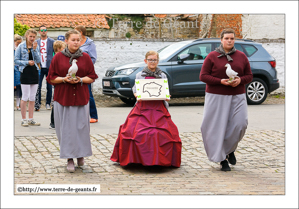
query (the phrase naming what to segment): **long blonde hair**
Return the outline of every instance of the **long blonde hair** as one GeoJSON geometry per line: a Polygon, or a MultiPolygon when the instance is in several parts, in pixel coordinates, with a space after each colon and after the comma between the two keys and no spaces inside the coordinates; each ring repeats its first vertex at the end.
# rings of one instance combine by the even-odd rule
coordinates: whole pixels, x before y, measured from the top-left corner
{"type": "Polygon", "coordinates": [[[25,34],[26,43],[27,49],[28,47],[28,43],[27,36],[30,34],[28,33],[32,33],[36,35],[37,37],[37,31],[33,29],[32,30],[31,28],[27,30],[25,34]]]}

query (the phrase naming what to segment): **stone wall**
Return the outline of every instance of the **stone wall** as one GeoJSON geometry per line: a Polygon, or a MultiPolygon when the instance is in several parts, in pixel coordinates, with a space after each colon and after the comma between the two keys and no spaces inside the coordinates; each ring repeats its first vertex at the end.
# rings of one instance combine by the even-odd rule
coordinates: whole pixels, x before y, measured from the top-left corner
{"type": "Polygon", "coordinates": [[[194,17],[190,18],[183,19],[180,17],[171,17],[169,16],[164,18],[152,17],[146,17],[143,22],[141,21],[134,21],[130,19],[120,20],[117,18],[111,18],[111,28],[109,32],[108,37],[102,36],[106,34],[94,34],[94,38],[101,38],[120,39],[124,38],[137,39],[190,39],[194,39],[198,38],[199,26],[198,15],[194,15],[194,17]]]}
{"type": "MultiPolygon", "coordinates": [[[[122,20],[114,19],[110,30],[101,28],[97,29],[91,28],[87,28],[88,32],[93,39],[110,40],[115,40],[128,38],[132,40],[153,40],[160,39],[164,41],[175,40],[184,40],[200,38],[205,38],[220,37],[220,34],[223,29],[229,27],[235,30],[237,38],[244,38],[266,42],[277,42],[278,39],[282,43],[285,38],[285,14],[269,14],[265,15],[245,14],[197,14],[184,19],[178,16],[176,17],[167,16],[163,18],[151,17],[146,17],[143,22],[138,22],[137,27],[133,28],[133,21],[129,19],[122,20]]],[[[56,39],[58,35],[63,35],[71,28],[49,28],[48,35],[56,39]]]]}
{"type": "Polygon", "coordinates": [[[213,19],[214,15],[212,14],[200,14],[199,17],[199,23],[200,21],[199,29],[200,27],[199,32],[199,38],[208,38],[210,34],[210,29],[212,25],[213,19]]]}

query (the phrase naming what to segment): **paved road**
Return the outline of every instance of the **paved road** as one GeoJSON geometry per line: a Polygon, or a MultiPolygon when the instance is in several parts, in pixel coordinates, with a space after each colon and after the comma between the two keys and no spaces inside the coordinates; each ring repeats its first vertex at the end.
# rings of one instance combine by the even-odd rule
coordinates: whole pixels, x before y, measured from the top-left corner
{"type": "MultiPolygon", "coordinates": [[[[66,173],[66,159],[59,159],[59,145],[54,131],[49,129],[50,111],[44,110],[35,113],[35,119],[43,124],[39,127],[20,127],[20,112],[15,111],[14,170],[14,184],[101,184],[101,195],[131,195],[142,194],[149,195],[153,194],[158,195],[166,194],[175,195],[205,195],[196,197],[206,202],[209,195],[277,195],[281,197],[285,195],[285,144],[284,121],[284,105],[269,105],[249,106],[249,127],[236,152],[237,164],[231,167],[232,172],[222,172],[218,163],[210,162],[207,158],[203,145],[201,133],[199,128],[202,120],[203,106],[171,106],[169,110],[173,120],[179,128],[182,145],[182,162],[180,168],[152,166],[148,167],[133,165],[122,167],[117,163],[112,162],[110,158],[117,136],[119,125],[123,123],[132,107],[125,107],[97,108],[101,119],[97,124],[91,124],[91,140],[93,153],[91,157],[86,158],[86,164],[81,168],[77,167],[75,173],[66,173]]],[[[202,207],[201,201],[195,201],[193,206],[202,207]]],[[[75,201],[67,205],[76,207],[79,203],[75,201]]],[[[245,204],[250,207],[253,202],[249,202],[245,204]]],[[[275,198],[271,203],[280,200],[275,198]]],[[[234,204],[235,200],[231,201],[230,205],[234,204]]],[[[79,206],[84,207],[82,201],[79,206]]],[[[180,201],[177,205],[183,206],[180,201]]],[[[21,195],[15,191],[16,196],[21,195]]]]}
{"type": "MultiPolygon", "coordinates": [[[[252,105],[248,106],[248,117],[249,123],[248,130],[280,130],[284,129],[284,105],[278,104],[280,105],[252,105]]],[[[91,134],[109,134],[118,133],[119,126],[124,123],[127,116],[133,107],[100,107],[102,108],[97,108],[99,116],[99,122],[97,123],[91,124],[91,134]]],[[[198,105],[196,106],[170,106],[169,111],[174,122],[177,126],[180,133],[189,132],[200,132],[200,128],[203,114],[203,105],[198,105]]],[[[41,127],[20,127],[21,115],[20,111],[15,111],[15,136],[34,136],[55,134],[55,130],[49,129],[50,119],[50,110],[42,109],[38,112],[34,112],[34,116],[35,120],[41,123],[41,127]]]]}

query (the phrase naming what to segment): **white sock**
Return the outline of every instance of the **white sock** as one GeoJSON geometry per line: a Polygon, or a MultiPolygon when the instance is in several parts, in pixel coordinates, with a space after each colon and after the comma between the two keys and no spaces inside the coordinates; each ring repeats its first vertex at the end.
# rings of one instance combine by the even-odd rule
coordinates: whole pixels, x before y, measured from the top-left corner
{"type": "Polygon", "coordinates": [[[16,98],[16,106],[19,107],[20,107],[20,98],[16,98]]]}
{"type": "Polygon", "coordinates": [[[34,118],[29,118],[28,121],[32,121],[33,119],[34,118]]]}

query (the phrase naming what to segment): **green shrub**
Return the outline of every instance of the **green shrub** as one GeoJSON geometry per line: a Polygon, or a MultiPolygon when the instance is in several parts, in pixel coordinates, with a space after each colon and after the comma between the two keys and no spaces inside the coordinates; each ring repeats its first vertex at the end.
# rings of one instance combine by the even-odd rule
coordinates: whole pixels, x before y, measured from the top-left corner
{"type": "Polygon", "coordinates": [[[131,37],[131,33],[129,32],[127,32],[126,35],[127,38],[130,38],[131,37]]]}
{"type": "Polygon", "coordinates": [[[14,19],[14,34],[17,34],[21,36],[24,36],[25,32],[29,29],[31,28],[29,26],[24,24],[23,26],[20,22],[19,24],[15,18],[14,19]]]}

